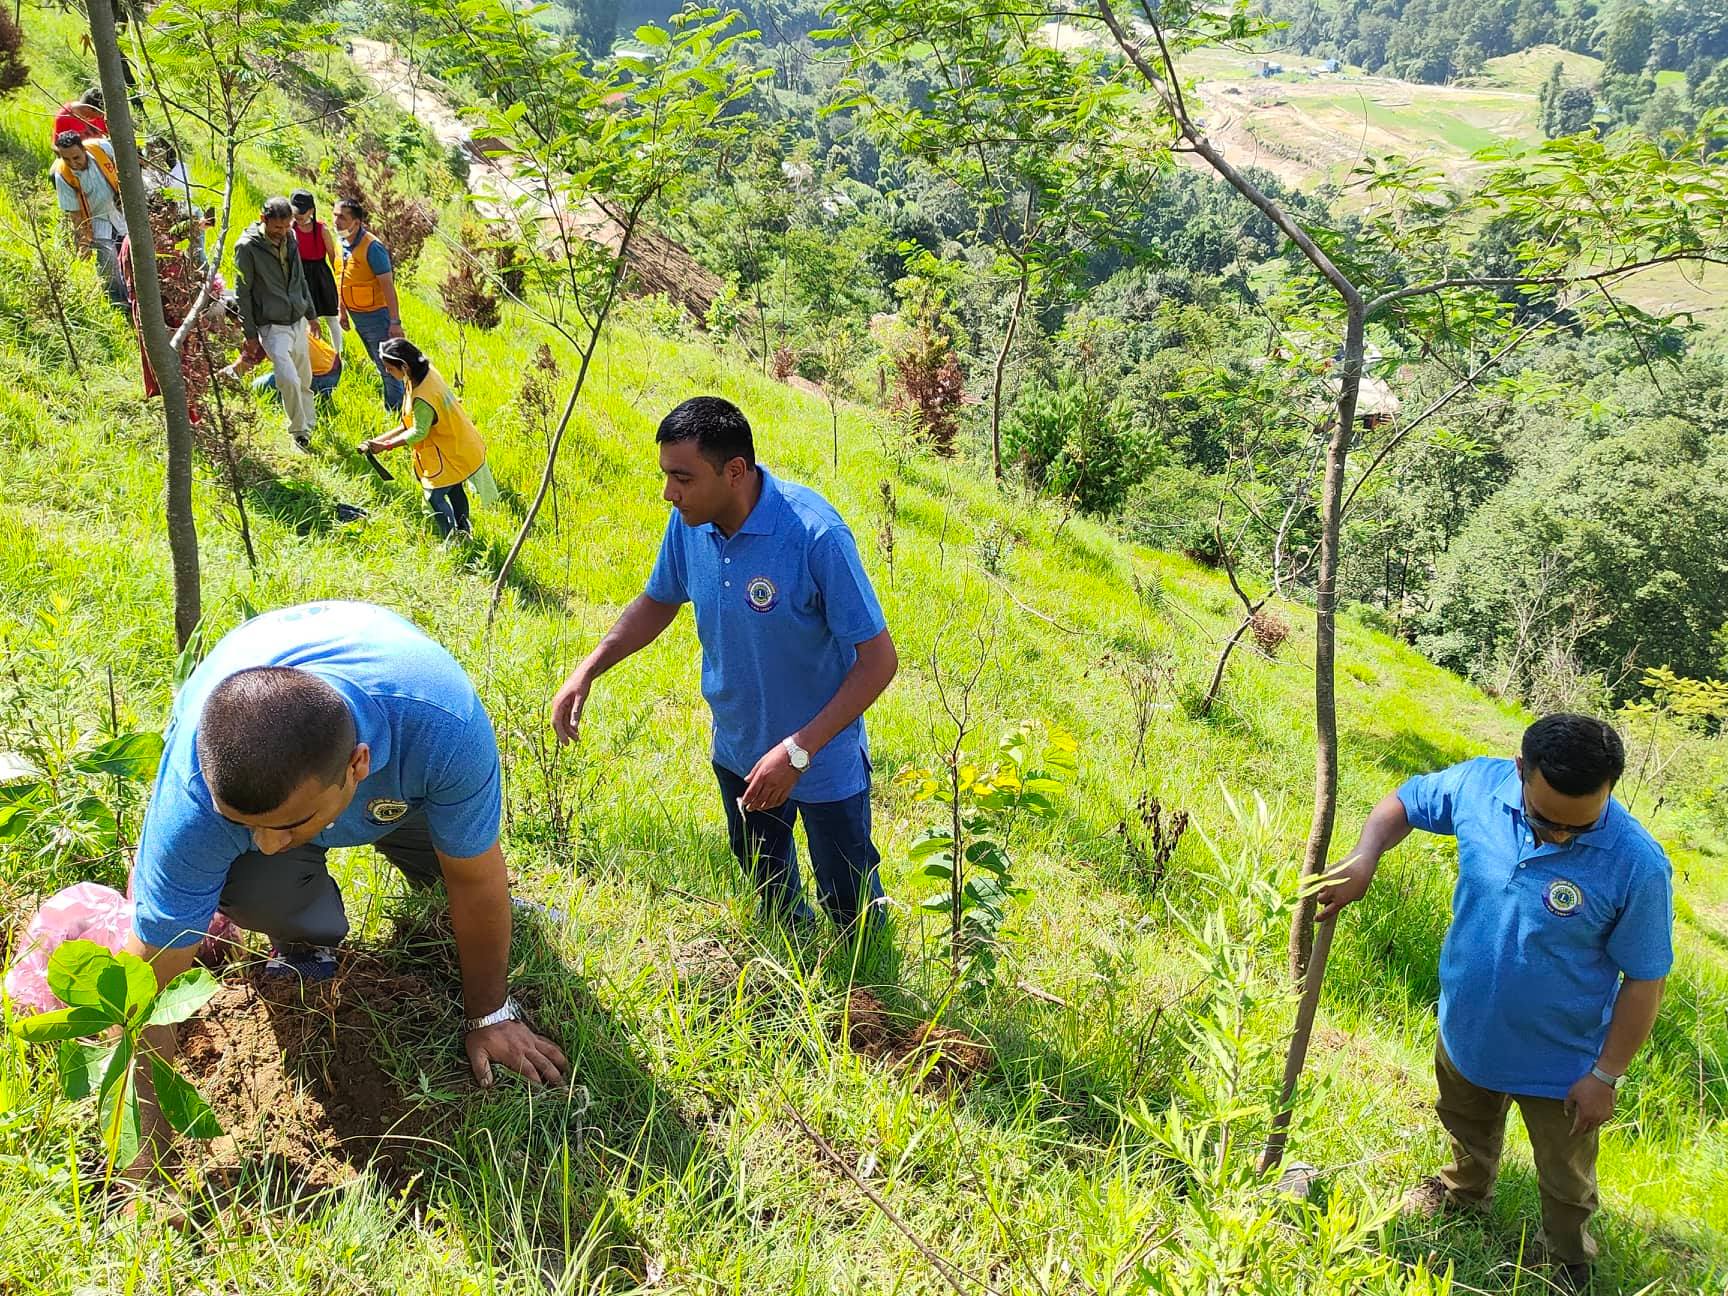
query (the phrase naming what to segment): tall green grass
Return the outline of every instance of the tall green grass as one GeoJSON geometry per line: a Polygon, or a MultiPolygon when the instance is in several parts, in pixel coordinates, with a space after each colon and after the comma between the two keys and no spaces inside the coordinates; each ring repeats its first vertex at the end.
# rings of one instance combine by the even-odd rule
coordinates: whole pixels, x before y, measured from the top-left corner
{"type": "MultiPolygon", "coordinates": [[[[1454,1267],[1460,1290],[1537,1291],[1541,1280],[1516,1264],[1536,1203],[1527,1155],[1515,1150],[1493,1216],[1423,1232],[1381,1225],[1389,1202],[1443,1154],[1430,1103],[1435,965],[1452,875],[1446,846],[1418,839],[1397,854],[1341,932],[1292,1154],[1329,1170],[1315,1205],[1281,1206],[1247,1172],[1290,1006],[1280,980],[1282,906],[1300,857],[1312,776],[1312,633],[1301,608],[1276,660],[1240,653],[1210,720],[1191,713],[1235,604],[1218,575],[990,486],[971,464],[888,456],[878,415],[845,406],[836,468],[822,403],[765,379],[736,351],[664,338],[625,319],[604,347],[564,452],[557,493],[487,635],[486,590],[534,484],[543,451],[517,396],[541,332],[512,307],[499,330],[470,336],[464,400],[487,437],[505,503],[478,513],[472,548],[438,547],[412,484],[377,482],[349,450],[383,419],[370,369],[350,339],[346,379],[308,457],[295,453],[270,409],[251,450],[272,474],[248,494],[262,561],[248,570],[220,483],[205,464],[197,491],[208,633],[222,634],[254,609],[325,597],[362,597],[400,609],[455,650],[482,687],[506,754],[507,852],[518,890],[569,915],[522,933],[516,969],[575,1063],[577,1089],[557,1094],[469,1089],[453,1037],[397,1047],[385,1064],[442,1117],[406,1200],[368,1179],[320,1197],[283,1202],[262,1188],[190,1234],[113,1214],[79,1167],[90,1142],[80,1109],[57,1098],[40,1056],[0,1050],[0,1276],[17,1291],[447,1292],[930,1292],[949,1289],[925,1256],[801,1130],[801,1116],[929,1249],[1000,1292],[1436,1290],[1408,1266],[1454,1267]],[[861,969],[825,948],[791,948],[756,923],[724,842],[689,618],[598,686],[579,748],[550,745],[544,708],[556,683],[642,585],[665,521],[651,431],[669,406],[700,391],[730,396],[750,415],[764,463],[827,494],[851,522],[901,650],[903,673],[870,716],[884,882],[897,903],[895,950],[861,969]],[[849,985],[866,979],[895,1010],[924,1015],[945,1002],[939,933],[921,923],[906,848],[927,815],[887,776],[946,745],[930,665],[963,666],[983,646],[978,702],[987,732],[1027,716],[1057,720],[1081,738],[1080,776],[1055,819],[1015,841],[1024,899],[996,991],[947,1011],[995,1049],[992,1072],[961,1092],[933,1093],[837,1043],[849,985]],[[1143,791],[1193,814],[1193,828],[1154,887],[1121,831],[1143,791]],[[1150,660],[1164,670],[1139,761],[1131,674],[1150,660]],[[1195,1034],[1202,1023],[1236,1022],[1236,1070],[1221,1070],[1195,1034]],[[876,542],[884,478],[899,499],[892,584],[876,542]],[[984,570],[979,543],[1011,536],[999,575],[984,570]],[[365,506],[364,522],[338,524],[336,502],[365,506]]],[[[46,177],[13,167],[0,198],[0,627],[19,646],[57,594],[70,602],[53,655],[8,648],[7,668],[67,734],[105,725],[111,667],[123,726],[162,723],[173,665],[158,412],[139,400],[131,337],[82,270],[75,311],[81,383],[34,293],[19,229],[20,188],[46,177]]],[[[1603,1290],[1705,1291],[1728,1274],[1728,1092],[1721,890],[1699,874],[1669,1005],[1604,1149],[1603,1290]]],[[[1514,744],[1525,717],[1345,617],[1339,678],[1345,839],[1374,800],[1408,774],[1514,744]]],[[[7,920],[87,870],[35,840],[0,843],[7,920]]],[[[358,850],[337,860],[359,940],[384,941],[403,902],[387,867],[358,850]]],[[[432,292],[444,254],[435,247],[404,301],[407,333],[450,371],[457,341],[432,292]]],[[[53,92],[82,81],[69,18],[31,10],[39,79],[53,92]]],[[[0,159],[45,161],[46,97],[0,106],[0,159]]],[[[275,162],[248,156],[253,190],[287,187],[275,162]]]]}

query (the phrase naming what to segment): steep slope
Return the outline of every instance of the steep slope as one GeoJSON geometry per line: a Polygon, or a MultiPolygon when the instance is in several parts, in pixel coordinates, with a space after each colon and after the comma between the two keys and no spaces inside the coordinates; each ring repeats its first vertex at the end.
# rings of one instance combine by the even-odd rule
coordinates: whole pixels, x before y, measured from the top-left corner
{"type": "MultiPolygon", "coordinates": [[[[149,1224],[108,1225],[74,1193],[66,1161],[78,1109],[54,1098],[39,1056],[0,1056],[0,1269],[46,1290],[142,1284],[256,1291],[938,1291],[947,1287],[919,1243],[995,1290],[1406,1290],[1404,1267],[1433,1252],[1475,1290],[1528,1290],[1533,1277],[1511,1264],[1535,1201],[1527,1158],[1516,1156],[1492,1220],[1423,1233],[1359,1229],[1441,1153],[1428,1103],[1435,959],[1449,892],[1447,851],[1430,842],[1404,848],[1342,933],[1296,1154],[1330,1168],[1328,1213],[1279,1218],[1245,1172],[1290,1003],[1280,984],[1282,908],[1299,856],[1312,773],[1310,634],[1301,607],[1282,609],[1296,629],[1273,657],[1243,652],[1209,721],[1190,713],[1235,608],[1226,583],[1184,558],[1126,546],[1101,525],[989,487],[971,467],[907,451],[875,412],[843,408],[836,463],[824,405],[765,378],[738,352],[656,334],[638,312],[606,344],[562,460],[556,511],[546,513],[488,637],[485,591],[538,473],[543,437],[521,392],[543,338],[510,308],[498,331],[468,337],[464,400],[487,436],[504,503],[479,513],[473,549],[435,546],[413,489],[375,480],[349,449],[382,418],[359,348],[311,456],[296,456],[267,408],[250,449],[262,470],[248,497],[261,561],[249,571],[219,484],[207,467],[199,486],[208,635],[221,634],[254,609],[325,597],[363,597],[398,608],[450,645],[482,685],[507,756],[508,849],[520,890],[566,915],[520,956],[547,1026],[568,1044],[583,1088],[564,1097],[474,1096],[446,1038],[396,1039],[383,1065],[416,1100],[427,1139],[416,1187],[374,1180],[281,1211],[281,1184],[249,1182],[208,1227],[184,1235],[149,1224]],[[673,403],[703,391],[729,396],[752,418],[763,462],[824,492],[850,521],[902,652],[903,674],[871,716],[884,880],[899,908],[896,959],[868,971],[897,1012],[937,1011],[993,1047],[989,1073],[947,1091],[841,1046],[849,968],[780,946],[754,922],[724,847],[689,618],[599,686],[577,751],[550,746],[544,706],[561,677],[641,586],[665,523],[651,432],[673,403]],[[994,992],[949,1004],[938,930],[914,906],[924,891],[906,847],[934,815],[890,778],[903,765],[940,761],[952,737],[939,690],[983,655],[973,710],[982,752],[1021,717],[1064,724],[1080,741],[1080,777],[1053,821],[1015,833],[1020,898],[994,992]],[[1191,814],[1190,831],[1164,866],[1148,863],[1136,821],[1142,795],[1191,814]],[[338,522],[337,502],[364,506],[364,521],[338,522]],[[1225,1043],[1229,1066],[1214,1067],[1204,1038],[1225,1043]],[[1250,1258],[1223,1265],[1236,1236],[1250,1258]]],[[[0,200],[0,590],[15,697],[7,720],[77,733],[106,726],[111,668],[121,728],[161,724],[174,667],[162,525],[159,414],[139,400],[131,339],[81,270],[73,316],[78,376],[33,284],[19,201],[44,164],[41,102],[0,109],[0,155],[15,162],[0,200]]],[[[1701,1291],[1728,1271],[1728,1096],[1722,893],[1701,867],[1685,883],[1692,902],[1674,997],[1604,1161],[1606,1283],[1701,1291]]],[[[1373,800],[1407,774],[1515,743],[1523,717],[1347,617],[1340,660],[1346,839],[1373,800]]],[[[81,861],[34,837],[0,842],[0,897],[11,925],[46,891],[82,875],[121,876],[121,860],[81,861]]],[[[341,874],[362,939],[389,944],[396,882],[362,850],[341,874]]],[[[457,335],[437,306],[435,253],[404,301],[407,333],[451,370],[457,335]]],[[[71,84],[76,48],[62,22],[55,84],[71,84]]],[[[285,173],[253,156],[251,188],[284,188],[285,173]]]]}

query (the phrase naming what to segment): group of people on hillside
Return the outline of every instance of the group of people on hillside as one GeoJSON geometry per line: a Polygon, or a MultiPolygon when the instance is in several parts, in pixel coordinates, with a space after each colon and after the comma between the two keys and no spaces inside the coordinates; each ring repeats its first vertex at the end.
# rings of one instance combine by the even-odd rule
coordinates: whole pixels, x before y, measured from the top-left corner
{"type": "MultiPolygon", "coordinates": [[[[408,447],[437,532],[444,538],[471,535],[470,491],[487,501],[496,497],[481,435],[452,389],[404,332],[390,251],[367,223],[362,201],[348,196],[335,202],[333,228],[320,219],[314,194],[302,189],[286,197],[270,197],[235,244],[235,292],[210,294],[210,313],[237,323],[243,337],[237,359],[219,371],[223,380],[238,381],[266,362],[271,371],[252,380],[255,390],[279,397],[294,445],[310,451],[321,398],[333,393],[343,378],[343,337],[350,330],[357,334],[379,377],[382,400],[394,425],[357,447],[368,455],[408,447]]],[[[115,157],[96,89],[64,106],[55,120],[53,179],[80,253],[96,257],[112,301],[139,323],[137,295],[115,157]]],[[[161,144],[143,157],[168,325],[178,329],[198,292],[193,277],[219,279],[205,259],[204,214],[197,210],[185,166],[161,144]]],[[[146,397],[158,394],[157,380],[140,340],[141,369],[146,397]]],[[[195,422],[203,411],[194,391],[188,404],[195,422]]]]}
{"type": "MultiPolygon", "coordinates": [[[[446,890],[461,968],[465,1050],[481,1085],[499,1064],[536,1081],[559,1082],[570,1068],[560,1047],[526,1022],[507,985],[512,914],[500,835],[502,778],[495,732],[472,682],[450,654],[397,614],[362,603],[324,602],[257,616],[221,640],[179,693],[137,852],[131,951],[151,961],[163,985],[185,969],[217,913],[271,940],[265,974],[319,981],[333,975],[349,923],[325,859],[329,848],[372,843],[413,885],[446,890]]],[[[1599,718],[1557,713],[1529,725],[1515,758],[1480,758],[1410,779],[1372,810],[1357,845],[1320,891],[1324,922],[1367,893],[1381,858],[1415,829],[1457,838],[1459,869],[1439,968],[1438,1115],[1451,1141],[1452,1163],[1411,1193],[1409,1208],[1425,1213],[1482,1208],[1495,1188],[1509,1107],[1518,1104],[1532,1139],[1548,1257],[1576,1280],[1594,1259],[1598,1132],[1653,1025],[1673,960],[1671,871],[1661,847],[1612,795],[1626,763],[1620,735],[1599,718]]],[[[842,934],[882,940],[888,911],[870,819],[872,770],[863,717],[897,673],[895,644],[849,528],[825,498],[766,469],[743,411],[718,396],[684,400],[659,423],[655,440],[669,517],[646,585],[550,699],[551,724],[561,742],[575,740],[597,679],[656,640],[690,602],[701,652],[701,689],[712,714],[710,757],[733,853],[769,922],[805,932],[816,923],[800,878],[793,826],[802,821],[819,902],[842,934]]],[[[376,365],[395,428],[362,444],[369,454],[409,446],[441,532],[468,530],[467,484],[485,472],[485,446],[460,401],[404,332],[389,257],[354,200],[337,202],[333,239],[308,193],[269,199],[236,248],[236,310],[254,361],[267,358],[296,442],[310,444],[320,355],[330,386],[340,378],[341,336],[352,327],[376,365]]],[[[106,140],[56,137],[87,246],[122,230],[106,140]]],[[[150,1048],[172,1055],[173,1027],[154,1029],[150,1048]]]]}

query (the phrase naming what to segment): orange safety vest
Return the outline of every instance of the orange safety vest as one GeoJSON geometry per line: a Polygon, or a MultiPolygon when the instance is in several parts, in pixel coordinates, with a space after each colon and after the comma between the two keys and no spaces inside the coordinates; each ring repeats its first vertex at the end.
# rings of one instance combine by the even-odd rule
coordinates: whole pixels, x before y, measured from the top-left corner
{"type": "Polygon", "coordinates": [[[485,447],[478,431],[459,401],[435,369],[429,369],[424,380],[406,385],[401,412],[402,427],[410,432],[414,430],[413,404],[417,398],[426,401],[434,410],[434,422],[428,435],[412,446],[414,471],[422,486],[428,490],[451,486],[465,481],[481,468],[485,460],[485,447]]]}
{"type": "Polygon", "coordinates": [[[308,325],[308,343],[312,376],[323,377],[328,375],[336,365],[339,354],[322,338],[310,330],[312,326],[308,325]]]}
{"type": "MultiPolygon", "coordinates": [[[[114,192],[116,208],[120,205],[120,182],[115,161],[105,148],[97,147],[98,143],[107,144],[107,141],[97,141],[93,139],[84,141],[84,148],[114,192]]],[[[52,167],[52,173],[66,182],[78,197],[81,214],[86,221],[90,219],[89,205],[77,172],[63,159],[57,158],[52,167]]]]}
{"type": "Polygon", "coordinates": [[[386,307],[387,302],[377,276],[371,268],[367,254],[372,243],[376,241],[368,229],[363,234],[359,243],[350,247],[345,246],[339,280],[340,302],[349,312],[370,313],[386,307]]]}

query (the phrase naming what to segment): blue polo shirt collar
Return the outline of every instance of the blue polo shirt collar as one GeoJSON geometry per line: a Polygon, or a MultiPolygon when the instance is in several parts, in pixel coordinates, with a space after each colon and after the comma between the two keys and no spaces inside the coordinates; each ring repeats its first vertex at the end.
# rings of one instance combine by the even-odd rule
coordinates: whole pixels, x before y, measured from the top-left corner
{"type": "MultiPolygon", "coordinates": [[[[759,534],[772,534],[776,529],[783,506],[783,495],[776,481],[765,467],[758,463],[756,467],[761,484],[758,500],[734,535],[759,534]]],[[[726,540],[715,523],[704,523],[702,529],[719,538],[726,540]]]]}
{"type": "MultiPolygon", "coordinates": [[[[1575,835],[1565,846],[1581,845],[1603,850],[1613,849],[1620,836],[1619,805],[1611,796],[1592,831],[1575,835]]],[[[1499,798],[1520,825],[1525,825],[1523,785],[1517,767],[1514,763],[1502,779],[1496,791],[1499,798]]],[[[1550,844],[1547,849],[1557,849],[1550,844]]]]}

